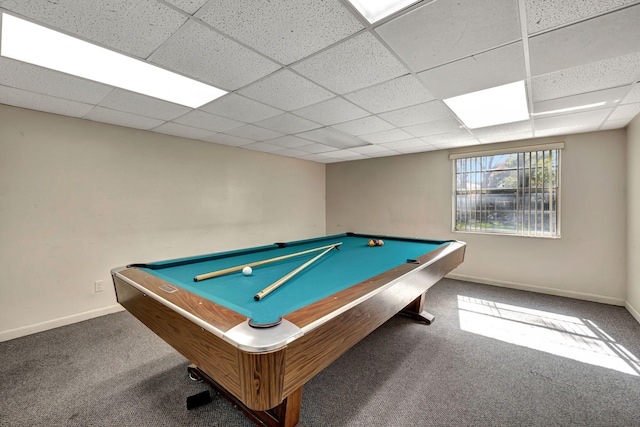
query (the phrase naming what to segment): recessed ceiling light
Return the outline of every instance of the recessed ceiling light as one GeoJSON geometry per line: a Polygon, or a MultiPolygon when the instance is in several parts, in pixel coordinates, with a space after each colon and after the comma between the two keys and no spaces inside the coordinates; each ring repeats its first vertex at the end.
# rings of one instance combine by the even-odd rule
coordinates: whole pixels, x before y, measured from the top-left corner
{"type": "Polygon", "coordinates": [[[406,7],[418,2],[415,0],[349,0],[352,5],[372,24],[406,7]]]}
{"type": "Polygon", "coordinates": [[[126,56],[38,25],[3,13],[0,55],[124,89],[194,108],[197,108],[227,93],[222,90],[155,66],[143,61],[126,56]]]}
{"type": "MultiPolygon", "coordinates": [[[[558,114],[567,112],[571,112],[600,107],[608,103],[604,101],[602,102],[582,105],[580,106],[570,107],[559,109],[534,113],[530,114],[533,116],[547,115],[558,114]]],[[[614,100],[613,104],[617,103],[620,100],[614,100]]]]}
{"type": "Polygon", "coordinates": [[[471,129],[520,121],[529,119],[529,115],[524,80],[513,83],[462,95],[443,100],[466,126],[471,129]]]}

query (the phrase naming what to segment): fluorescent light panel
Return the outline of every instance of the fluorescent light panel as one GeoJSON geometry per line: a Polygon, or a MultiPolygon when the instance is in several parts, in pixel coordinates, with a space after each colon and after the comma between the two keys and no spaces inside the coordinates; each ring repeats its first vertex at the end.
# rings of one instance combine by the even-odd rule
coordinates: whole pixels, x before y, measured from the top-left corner
{"type": "Polygon", "coordinates": [[[197,108],[227,93],[222,90],[157,67],[150,64],[109,50],[41,26],[3,13],[0,55],[135,92],[194,108],[197,108]]]}
{"type": "Polygon", "coordinates": [[[352,5],[372,24],[406,7],[418,2],[415,0],[349,0],[352,5]]]}
{"type": "MultiPolygon", "coordinates": [[[[549,115],[558,114],[583,110],[587,109],[591,109],[603,106],[607,103],[605,101],[601,102],[572,107],[570,107],[559,109],[540,112],[536,113],[532,113],[532,116],[549,115]]],[[[617,99],[614,103],[618,103],[617,99]]]]}
{"type": "Polygon", "coordinates": [[[529,115],[524,80],[513,83],[462,95],[443,100],[466,126],[471,129],[521,121],[529,119],[529,115]]]}

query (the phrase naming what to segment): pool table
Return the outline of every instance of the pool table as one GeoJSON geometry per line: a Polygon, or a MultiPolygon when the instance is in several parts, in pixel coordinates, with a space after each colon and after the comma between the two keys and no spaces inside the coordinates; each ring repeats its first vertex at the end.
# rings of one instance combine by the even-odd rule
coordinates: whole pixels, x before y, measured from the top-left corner
{"type": "Polygon", "coordinates": [[[347,233],[323,237],[165,261],[130,265],[111,270],[118,302],[154,332],[188,359],[192,376],[206,380],[259,425],[292,426],[298,424],[303,385],[341,355],[394,315],[402,312],[428,324],[434,317],[423,311],[426,290],[464,261],[465,242],[347,233]],[[263,290],[304,265],[303,269],[261,299],[253,298],[263,290]],[[233,267],[241,269],[207,279],[196,279],[205,273],[225,271],[233,267]],[[252,273],[246,275],[240,270],[247,265],[254,265],[252,273]],[[369,240],[383,240],[383,245],[370,246],[369,240]]]}

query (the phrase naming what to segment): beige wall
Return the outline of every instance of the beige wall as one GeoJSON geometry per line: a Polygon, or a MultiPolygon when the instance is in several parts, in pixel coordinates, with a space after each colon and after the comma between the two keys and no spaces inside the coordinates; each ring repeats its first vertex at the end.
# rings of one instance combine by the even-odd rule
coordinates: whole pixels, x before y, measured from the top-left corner
{"type": "Polygon", "coordinates": [[[453,273],[456,278],[624,305],[640,320],[640,253],[640,227],[632,220],[640,214],[640,116],[627,129],[495,145],[500,146],[566,141],[562,162],[562,238],[557,240],[451,233],[451,164],[448,150],[327,165],[323,165],[185,139],[0,105],[0,269],[0,341],[119,310],[110,282],[109,269],[132,262],[165,259],[347,231],[366,232],[462,240],[468,243],[466,262],[453,273]],[[103,280],[106,291],[94,294],[93,282],[103,280]]]}
{"type": "Polygon", "coordinates": [[[325,165],[202,142],[0,105],[0,341],[118,310],[109,275],[109,269],[129,263],[165,259],[321,235],[325,234],[325,165]],[[104,280],[105,292],[94,293],[95,280],[104,280]]]}
{"type": "Polygon", "coordinates": [[[473,281],[623,305],[625,300],[626,212],[625,186],[626,174],[626,135],[624,130],[610,131],[566,136],[561,138],[544,138],[507,144],[486,145],[481,148],[489,148],[566,141],[562,156],[562,239],[552,239],[455,233],[451,232],[452,190],[452,165],[448,158],[450,152],[440,151],[327,165],[327,233],[349,231],[461,240],[468,243],[465,262],[453,272],[452,277],[473,281]]]}
{"type": "Polygon", "coordinates": [[[640,323],[640,223],[638,219],[640,218],[640,115],[637,115],[627,127],[627,144],[628,148],[627,161],[627,183],[628,199],[627,222],[627,290],[626,307],[640,323]]]}

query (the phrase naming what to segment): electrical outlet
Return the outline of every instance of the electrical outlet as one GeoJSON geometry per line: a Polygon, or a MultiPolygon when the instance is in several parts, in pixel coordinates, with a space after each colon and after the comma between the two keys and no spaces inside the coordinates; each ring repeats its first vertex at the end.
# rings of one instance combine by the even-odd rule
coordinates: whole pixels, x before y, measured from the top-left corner
{"type": "Polygon", "coordinates": [[[105,291],[104,290],[103,284],[103,280],[96,280],[98,281],[94,281],[94,290],[96,293],[105,291]]]}

